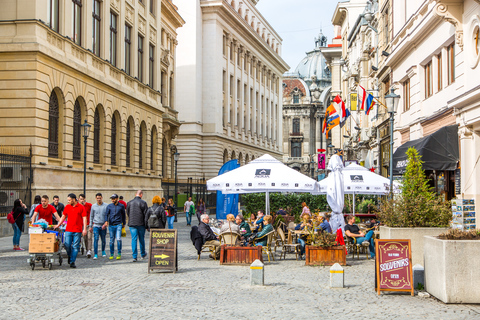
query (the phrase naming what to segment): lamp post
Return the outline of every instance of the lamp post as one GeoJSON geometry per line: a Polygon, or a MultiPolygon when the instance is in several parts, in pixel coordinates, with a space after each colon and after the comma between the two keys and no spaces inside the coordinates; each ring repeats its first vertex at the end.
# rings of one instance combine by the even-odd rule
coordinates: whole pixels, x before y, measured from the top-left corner
{"type": "Polygon", "coordinates": [[[392,87],[389,94],[385,96],[386,105],[387,107],[387,111],[390,115],[390,148],[389,152],[390,158],[389,164],[390,184],[390,194],[393,195],[393,149],[394,141],[393,139],[394,115],[397,109],[400,97],[399,95],[395,94],[394,90],[392,87]]]}
{"type": "Polygon", "coordinates": [[[91,125],[87,123],[87,120],[85,119],[84,123],[81,125],[83,134],[84,142],[84,175],[83,190],[83,194],[86,195],[86,170],[87,164],[86,166],[87,154],[87,141],[89,134],[91,126],[91,125]]]}

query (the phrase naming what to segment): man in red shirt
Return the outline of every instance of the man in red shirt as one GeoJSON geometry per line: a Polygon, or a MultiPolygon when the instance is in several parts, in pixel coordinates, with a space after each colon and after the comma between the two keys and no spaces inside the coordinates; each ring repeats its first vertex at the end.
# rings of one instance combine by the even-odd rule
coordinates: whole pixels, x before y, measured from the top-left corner
{"type": "Polygon", "coordinates": [[[71,193],[67,196],[68,205],[66,205],[61,218],[55,228],[58,228],[62,224],[65,219],[69,219],[67,224],[64,236],[65,242],[64,242],[68,257],[68,262],[71,268],[76,268],[75,262],[80,248],[81,235],[86,236],[87,234],[87,214],[84,206],[78,202],[75,194],[71,193]]]}
{"type": "Polygon", "coordinates": [[[122,204],[125,208],[125,209],[127,208],[127,204],[124,200],[123,196],[120,196],[119,199],[121,200],[117,201],[122,204]]]}
{"type": "MultiPolygon", "coordinates": [[[[90,230],[90,228],[87,228],[87,236],[83,237],[84,241],[85,248],[87,251],[87,258],[90,258],[91,256],[92,245],[93,231],[90,230]]],[[[85,208],[87,215],[87,226],[90,225],[90,216],[92,204],[87,202],[86,203],[86,198],[84,194],[80,194],[79,197],[79,203],[83,205],[85,208]]]]}
{"type": "Polygon", "coordinates": [[[49,202],[49,198],[47,195],[43,195],[41,199],[41,205],[37,206],[34,211],[34,213],[32,217],[32,223],[35,223],[38,216],[38,219],[43,219],[47,221],[48,225],[52,225],[53,215],[54,215],[58,222],[60,219],[60,217],[57,212],[55,208],[55,207],[48,203],[49,202]]]}

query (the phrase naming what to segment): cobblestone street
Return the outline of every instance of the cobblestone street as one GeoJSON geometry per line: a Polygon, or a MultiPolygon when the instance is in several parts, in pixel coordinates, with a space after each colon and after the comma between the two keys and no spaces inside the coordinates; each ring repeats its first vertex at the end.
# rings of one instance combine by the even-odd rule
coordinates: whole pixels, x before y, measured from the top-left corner
{"type": "MultiPolygon", "coordinates": [[[[349,255],[345,271],[345,289],[329,289],[329,267],[306,267],[303,261],[296,261],[293,255],[287,256],[287,260],[265,263],[265,287],[251,287],[249,283],[249,268],[245,266],[221,266],[203,253],[199,262],[189,237],[189,229],[182,218],[174,225],[179,228],[179,269],[177,273],[159,273],[147,274],[147,260],[132,263],[130,237],[124,238],[122,260],[118,261],[100,257],[97,261],[81,256],[77,259],[77,269],[70,269],[65,263],[61,266],[54,265],[53,270],[44,269],[38,264],[33,272],[27,263],[28,252],[11,252],[11,237],[0,238],[0,285],[2,296],[0,303],[0,319],[212,319],[299,319],[308,318],[339,319],[343,318],[372,319],[480,319],[480,305],[446,305],[433,298],[412,297],[407,294],[383,294],[379,297],[374,290],[374,261],[354,260],[349,255]]],[[[28,234],[21,237],[21,246],[28,249],[28,234]]]]}

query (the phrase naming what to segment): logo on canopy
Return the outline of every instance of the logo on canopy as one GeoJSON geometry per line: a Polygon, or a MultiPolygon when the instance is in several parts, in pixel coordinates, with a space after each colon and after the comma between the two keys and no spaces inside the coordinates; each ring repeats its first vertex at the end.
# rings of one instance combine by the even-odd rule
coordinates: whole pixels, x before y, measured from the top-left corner
{"type": "Polygon", "coordinates": [[[363,176],[361,175],[350,175],[350,178],[352,182],[363,182],[363,176]]]}
{"type": "Polygon", "coordinates": [[[271,171],[271,169],[256,169],[255,176],[255,178],[269,178],[271,171]]]}

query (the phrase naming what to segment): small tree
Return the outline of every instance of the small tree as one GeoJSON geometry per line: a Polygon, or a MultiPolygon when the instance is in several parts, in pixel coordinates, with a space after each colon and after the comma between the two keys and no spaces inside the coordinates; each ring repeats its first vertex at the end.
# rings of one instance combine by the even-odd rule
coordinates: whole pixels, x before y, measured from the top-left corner
{"type": "Polygon", "coordinates": [[[382,222],[391,227],[447,227],[452,216],[448,203],[444,201],[441,197],[438,197],[429,185],[424,171],[422,165],[421,157],[415,148],[412,147],[407,150],[407,166],[403,178],[402,193],[394,197],[394,199],[385,199],[381,202],[379,211],[377,215],[382,222]]]}

